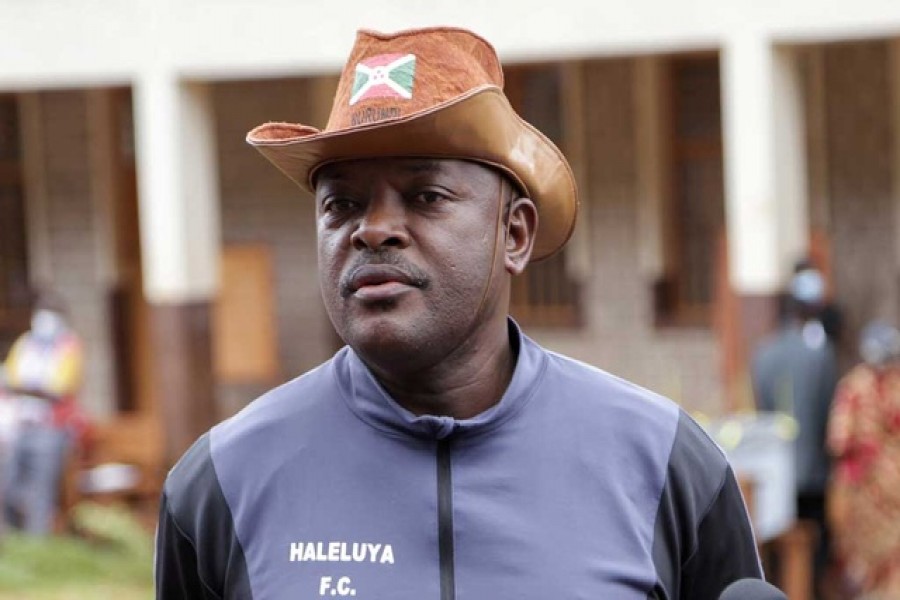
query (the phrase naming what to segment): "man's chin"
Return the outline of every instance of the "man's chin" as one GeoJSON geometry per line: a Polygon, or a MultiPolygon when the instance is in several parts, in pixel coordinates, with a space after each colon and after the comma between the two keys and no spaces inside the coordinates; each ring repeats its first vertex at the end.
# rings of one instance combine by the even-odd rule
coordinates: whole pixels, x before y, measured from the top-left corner
{"type": "Polygon", "coordinates": [[[421,321],[402,314],[398,311],[386,310],[355,317],[350,325],[343,332],[345,342],[350,346],[368,362],[373,362],[385,367],[390,367],[392,362],[413,360],[423,352],[424,331],[420,325],[421,321]]]}

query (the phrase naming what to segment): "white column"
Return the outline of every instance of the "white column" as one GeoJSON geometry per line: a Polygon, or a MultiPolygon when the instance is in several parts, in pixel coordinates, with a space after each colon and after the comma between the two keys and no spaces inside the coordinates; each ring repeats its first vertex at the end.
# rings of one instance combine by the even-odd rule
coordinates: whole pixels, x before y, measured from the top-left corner
{"type": "Polygon", "coordinates": [[[775,145],[774,152],[776,183],[776,206],[778,215],[780,264],[783,276],[789,275],[796,260],[806,256],[809,250],[810,211],[806,137],[807,127],[798,52],[792,48],[775,48],[774,53],[774,135],[775,145]]]}
{"type": "Polygon", "coordinates": [[[161,70],[143,74],[136,83],[134,93],[141,244],[145,295],[151,303],[180,303],[210,299],[218,288],[220,245],[219,198],[213,114],[209,87],[203,84],[179,82],[173,73],[161,70]]]}
{"type": "Polygon", "coordinates": [[[562,68],[561,78],[562,136],[562,150],[566,156],[573,171],[580,200],[580,204],[573,234],[566,247],[565,264],[567,275],[577,282],[585,282],[590,277],[594,267],[594,257],[592,253],[591,213],[590,193],[587,174],[588,170],[588,146],[585,65],[584,61],[567,61],[562,68]]]}
{"type": "Polygon", "coordinates": [[[671,184],[669,179],[664,146],[668,132],[667,118],[669,113],[662,105],[665,100],[666,88],[663,79],[666,73],[659,56],[647,56],[635,59],[634,76],[636,169],[638,224],[638,265],[647,281],[655,281],[665,275],[667,242],[665,225],[671,217],[669,208],[670,204],[668,194],[671,184]]]}
{"type": "Polygon", "coordinates": [[[722,73],[727,227],[731,284],[738,293],[752,295],[771,295],[780,289],[794,261],[805,252],[808,244],[805,148],[802,97],[794,56],[789,50],[775,50],[764,35],[743,34],[728,41],[722,53],[722,73]]]}

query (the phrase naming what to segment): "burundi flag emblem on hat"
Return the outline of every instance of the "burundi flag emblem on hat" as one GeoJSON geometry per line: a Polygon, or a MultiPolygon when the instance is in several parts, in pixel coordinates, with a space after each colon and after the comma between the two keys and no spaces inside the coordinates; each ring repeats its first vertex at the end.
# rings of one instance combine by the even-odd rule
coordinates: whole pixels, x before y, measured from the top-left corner
{"type": "Polygon", "coordinates": [[[356,64],[355,77],[349,104],[353,105],[362,100],[374,98],[390,98],[411,99],[415,77],[416,58],[415,54],[381,54],[364,60],[356,64]]]}

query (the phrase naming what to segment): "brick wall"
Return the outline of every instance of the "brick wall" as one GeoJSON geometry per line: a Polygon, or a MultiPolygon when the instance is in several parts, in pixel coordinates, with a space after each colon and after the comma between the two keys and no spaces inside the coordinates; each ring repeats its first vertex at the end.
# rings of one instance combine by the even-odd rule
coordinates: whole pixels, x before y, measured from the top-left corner
{"type": "MultiPolygon", "coordinates": [[[[711,329],[656,328],[653,324],[651,282],[642,277],[638,263],[637,203],[633,62],[624,60],[592,61],[587,71],[588,178],[581,197],[588,206],[591,270],[582,287],[584,326],[579,330],[531,329],[527,332],[546,345],[669,396],[691,410],[719,413],[723,405],[717,342],[711,329]]],[[[322,124],[325,118],[308,79],[221,83],[214,86],[224,243],[267,243],[274,251],[276,286],[273,310],[277,311],[278,350],[283,380],[305,371],[328,358],[338,343],[322,307],[317,281],[313,206],[308,195],[292,184],[243,141],[248,129],[270,119],[322,124]]],[[[838,299],[845,308],[851,349],[860,326],[874,315],[897,319],[899,288],[892,250],[895,233],[891,196],[889,104],[884,43],[830,45],[826,52],[828,198],[838,299]]],[[[95,237],[89,182],[85,101],[82,91],[42,92],[51,260],[56,286],[70,304],[73,322],[86,341],[88,356],[84,402],[94,414],[111,411],[113,359],[108,332],[106,297],[97,280],[95,237]]],[[[253,398],[261,389],[232,386],[222,392],[227,414],[253,398]]]]}
{"type": "Polygon", "coordinates": [[[717,342],[711,329],[674,328],[658,329],[654,326],[651,282],[641,275],[638,262],[637,197],[633,63],[629,60],[605,60],[590,63],[586,76],[588,147],[587,189],[582,190],[582,202],[589,204],[591,271],[583,287],[584,328],[577,330],[529,330],[531,335],[549,347],[599,367],[670,397],[690,410],[717,414],[723,410],[723,395],[717,342]]]}
{"type": "Polygon", "coordinates": [[[106,294],[98,282],[96,231],[91,198],[85,97],[82,91],[41,92],[40,97],[43,130],[44,170],[46,175],[47,213],[49,236],[49,253],[53,276],[52,287],[62,295],[68,306],[73,326],[83,338],[86,350],[86,366],[82,402],[93,415],[108,414],[114,407],[113,388],[114,366],[111,349],[106,294]]]}
{"type": "MultiPolygon", "coordinates": [[[[219,160],[223,242],[227,244],[247,242],[268,244],[273,250],[276,284],[275,310],[277,314],[278,352],[283,379],[291,378],[326,360],[338,345],[324,310],[317,282],[314,207],[311,197],[295,185],[244,141],[246,134],[252,127],[267,121],[309,122],[322,125],[325,117],[316,113],[308,79],[221,83],[214,87],[219,160]]],[[[221,392],[225,413],[253,399],[265,386],[226,386],[221,392]]]]}
{"type": "Polygon", "coordinates": [[[845,320],[841,357],[845,367],[859,359],[856,349],[858,333],[868,320],[878,317],[897,323],[900,316],[900,288],[897,277],[895,200],[892,196],[892,161],[893,135],[890,118],[892,110],[889,83],[887,44],[881,41],[826,45],[825,50],[826,149],[829,169],[827,185],[832,260],[834,264],[836,301],[842,308],[845,320]]]}

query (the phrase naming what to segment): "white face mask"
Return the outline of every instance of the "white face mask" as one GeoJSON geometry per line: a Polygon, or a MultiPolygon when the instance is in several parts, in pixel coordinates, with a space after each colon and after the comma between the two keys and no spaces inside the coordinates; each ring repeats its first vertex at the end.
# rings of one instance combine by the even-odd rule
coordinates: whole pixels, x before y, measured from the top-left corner
{"type": "Polygon", "coordinates": [[[65,327],[65,323],[61,315],[52,311],[44,309],[39,309],[33,315],[31,321],[31,328],[33,333],[39,337],[46,338],[51,338],[63,331],[65,327]]]}

